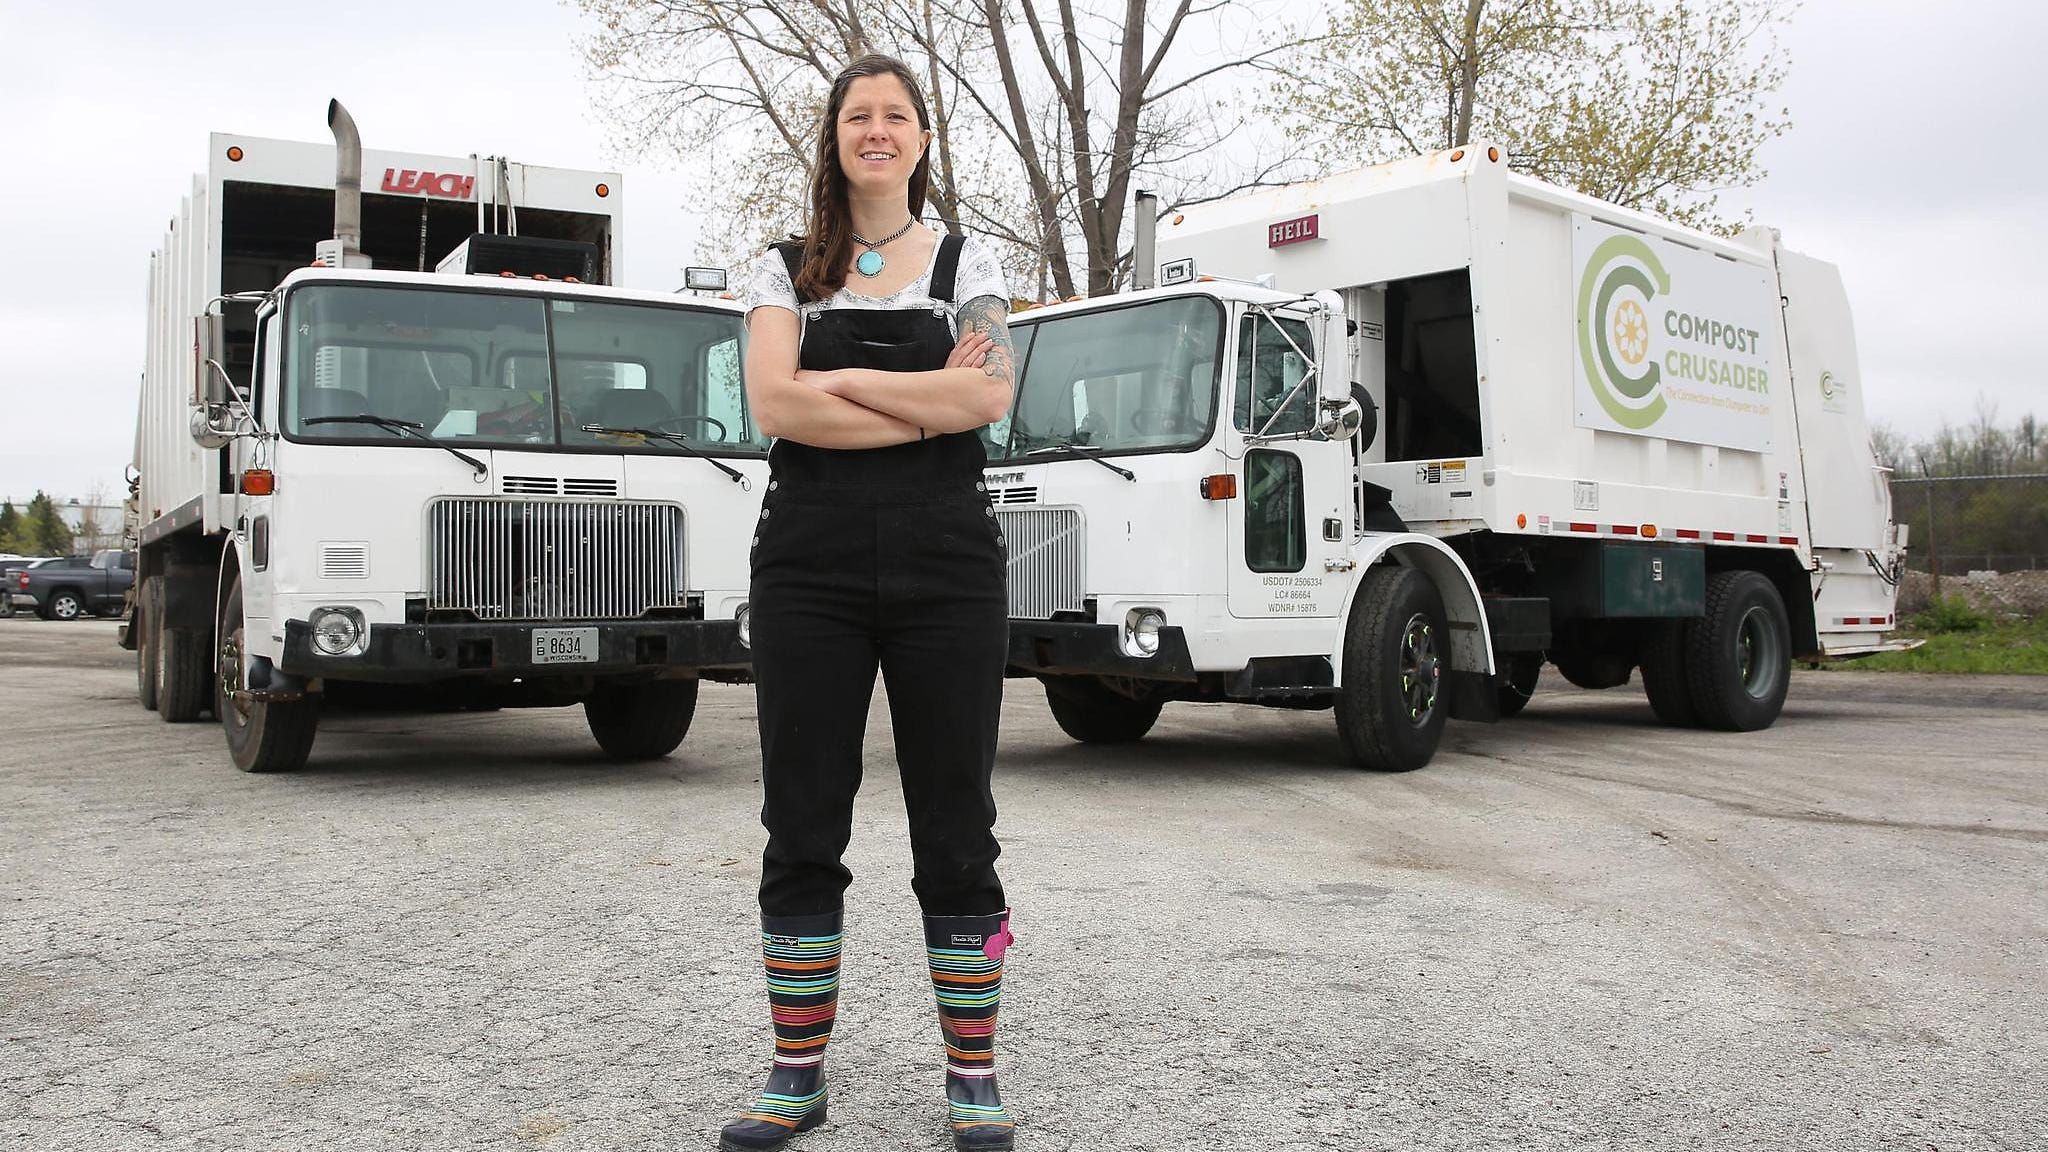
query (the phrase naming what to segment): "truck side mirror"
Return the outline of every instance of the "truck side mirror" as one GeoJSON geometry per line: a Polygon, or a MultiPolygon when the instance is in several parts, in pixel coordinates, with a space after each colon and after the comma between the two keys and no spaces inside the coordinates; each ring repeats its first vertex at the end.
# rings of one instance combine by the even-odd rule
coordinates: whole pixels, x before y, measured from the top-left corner
{"type": "Polygon", "coordinates": [[[225,343],[224,316],[210,312],[194,320],[194,387],[193,404],[200,405],[224,403],[227,398],[227,383],[224,372],[219,366],[225,343]]]}
{"type": "Polygon", "coordinates": [[[206,404],[191,407],[188,423],[188,433],[196,444],[207,450],[219,449],[235,439],[237,432],[233,426],[223,426],[223,421],[233,419],[223,404],[206,404]]]}
{"type": "Polygon", "coordinates": [[[1318,377],[1318,396],[1324,408],[1343,403],[1350,398],[1350,322],[1343,297],[1337,292],[1326,289],[1315,293],[1313,297],[1319,309],[1318,355],[1321,362],[1318,377]]]}

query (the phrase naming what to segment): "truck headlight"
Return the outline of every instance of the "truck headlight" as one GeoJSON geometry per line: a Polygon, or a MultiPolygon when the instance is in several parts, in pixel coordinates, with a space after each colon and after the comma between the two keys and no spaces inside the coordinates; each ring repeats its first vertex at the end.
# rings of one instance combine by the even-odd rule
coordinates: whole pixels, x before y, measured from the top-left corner
{"type": "Polygon", "coordinates": [[[737,610],[735,616],[739,640],[743,647],[750,647],[750,605],[742,604],[737,610]]]}
{"type": "Polygon", "coordinates": [[[1166,625],[1166,618],[1160,610],[1149,608],[1137,608],[1127,613],[1124,625],[1124,649],[1127,655],[1145,658],[1154,656],[1159,652],[1161,633],[1166,625]]]}
{"type": "Polygon", "coordinates": [[[362,612],[356,608],[330,606],[315,609],[309,617],[312,645],[322,655],[333,657],[349,657],[361,655],[367,648],[367,628],[362,612]]]}

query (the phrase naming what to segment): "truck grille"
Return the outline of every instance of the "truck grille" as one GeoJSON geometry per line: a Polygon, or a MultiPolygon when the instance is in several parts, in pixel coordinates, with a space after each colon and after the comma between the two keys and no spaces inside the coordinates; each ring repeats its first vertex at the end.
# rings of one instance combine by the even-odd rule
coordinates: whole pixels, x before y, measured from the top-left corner
{"type": "Polygon", "coordinates": [[[436,499],[429,507],[427,606],[430,610],[466,610],[488,620],[631,619],[653,608],[681,607],[684,601],[682,508],[662,503],[472,498],[436,499]]]}
{"type": "Polygon", "coordinates": [[[1015,619],[1049,619],[1059,611],[1082,611],[1085,592],[1085,539],[1081,514],[1077,509],[997,509],[997,517],[1007,541],[1009,613],[1015,619]]]}

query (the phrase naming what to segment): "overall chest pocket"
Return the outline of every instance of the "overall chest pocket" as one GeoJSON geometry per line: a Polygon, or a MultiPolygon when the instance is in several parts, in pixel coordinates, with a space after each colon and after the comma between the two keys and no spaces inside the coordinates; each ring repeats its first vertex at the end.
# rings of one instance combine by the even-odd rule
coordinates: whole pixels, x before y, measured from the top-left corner
{"type": "Polygon", "coordinates": [[[944,315],[929,309],[840,309],[823,312],[805,326],[799,366],[812,370],[860,368],[899,372],[931,371],[943,368],[953,343],[951,327],[944,315]]]}

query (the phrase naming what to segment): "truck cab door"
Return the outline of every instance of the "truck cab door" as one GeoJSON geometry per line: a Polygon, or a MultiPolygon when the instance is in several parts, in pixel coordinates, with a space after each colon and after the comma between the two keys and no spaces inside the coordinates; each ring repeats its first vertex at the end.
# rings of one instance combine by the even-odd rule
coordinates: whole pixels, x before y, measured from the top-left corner
{"type": "MultiPolygon", "coordinates": [[[[270,516],[273,499],[271,495],[252,495],[242,491],[241,476],[245,469],[275,466],[271,455],[276,443],[259,435],[236,438],[227,449],[229,472],[234,486],[232,522],[242,543],[246,563],[243,575],[244,616],[251,620],[267,620],[271,611],[270,580],[255,575],[268,570],[272,561],[270,516]]],[[[282,339],[281,313],[268,310],[258,315],[252,372],[245,383],[258,428],[276,431],[282,426],[283,401],[280,374],[282,339]]]]}
{"type": "MultiPolygon", "coordinates": [[[[1237,497],[1226,505],[1230,614],[1238,618],[1336,617],[1341,611],[1347,579],[1331,565],[1341,565],[1348,552],[1350,512],[1349,445],[1314,437],[1318,392],[1304,355],[1318,355],[1309,324],[1291,315],[1247,308],[1237,320],[1228,414],[1237,497]]],[[[1327,360],[1341,371],[1345,357],[1340,352],[1327,360]]]]}

